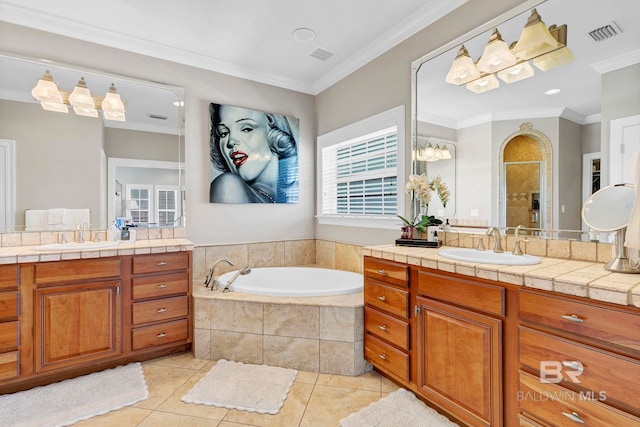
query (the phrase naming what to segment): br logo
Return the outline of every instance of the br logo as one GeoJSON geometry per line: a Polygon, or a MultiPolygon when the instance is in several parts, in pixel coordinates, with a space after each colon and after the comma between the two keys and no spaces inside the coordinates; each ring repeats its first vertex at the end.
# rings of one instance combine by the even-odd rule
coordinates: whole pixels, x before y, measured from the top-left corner
{"type": "Polygon", "coordinates": [[[580,383],[579,376],[583,373],[584,368],[581,362],[577,361],[540,361],[540,383],[559,383],[567,379],[575,383],[580,383]]]}

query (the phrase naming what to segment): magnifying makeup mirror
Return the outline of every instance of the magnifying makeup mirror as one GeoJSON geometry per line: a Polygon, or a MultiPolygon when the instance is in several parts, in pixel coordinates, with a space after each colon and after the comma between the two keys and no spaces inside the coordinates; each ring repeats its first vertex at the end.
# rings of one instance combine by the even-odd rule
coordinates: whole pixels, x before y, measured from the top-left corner
{"type": "Polygon", "coordinates": [[[631,184],[617,184],[602,188],[590,196],[583,206],[581,214],[585,223],[593,229],[605,232],[616,232],[613,257],[605,266],[606,270],[623,273],[640,273],[640,269],[631,266],[627,257],[624,243],[625,231],[630,219],[635,197],[635,187],[631,184]]]}

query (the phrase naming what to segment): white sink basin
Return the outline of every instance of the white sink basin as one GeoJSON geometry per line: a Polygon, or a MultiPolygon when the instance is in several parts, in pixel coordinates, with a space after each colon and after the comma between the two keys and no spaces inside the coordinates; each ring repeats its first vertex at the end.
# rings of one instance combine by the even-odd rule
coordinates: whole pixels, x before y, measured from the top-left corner
{"type": "Polygon", "coordinates": [[[90,250],[103,249],[115,247],[120,243],[116,241],[104,241],[102,242],[92,242],[76,243],[78,242],[64,243],[48,244],[36,246],[35,245],[34,250],[45,251],[55,251],[78,250],[90,250]]]}
{"type": "Polygon", "coordinates": [[[450,259],[468,262],[507,265],[532,265],[540,263],[540,258],[529,255],[514,255],[509,252],[498,253],[491,251],[479,251],[474,249],[464,248],[448,248],[438,251],[439,255],[450,259]]]}

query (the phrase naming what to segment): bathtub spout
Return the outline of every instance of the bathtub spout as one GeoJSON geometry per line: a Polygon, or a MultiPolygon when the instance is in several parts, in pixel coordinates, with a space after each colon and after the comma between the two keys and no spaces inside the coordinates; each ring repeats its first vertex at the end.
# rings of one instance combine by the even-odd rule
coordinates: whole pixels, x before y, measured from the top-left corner
{"type": "MultiPolygon", "coordinates": [[[[215,275],[215,270],[217,265],[222,262],[226,262],[227,263],[231,266],[235,266],[235,263],[231,260],[227,258],[223,258],[216,261],[210,271],[210,275],[213,280],[211,284],[211,290],[217,290],[220,285],[218,278],[219,277],[215,275]]],[[[207,281],[205,284],[208,285],[207,281]]]]}
{"type": "Polygon", "coordinates": [[[250,273],[251,273],[251,269],[249,265],[248,265],[237,271],[236,272],[229,281],[228,281],[223,290],[223,292],[229,292],[231,284],[240,276],[238,275],[246,275],[250,273]]]}

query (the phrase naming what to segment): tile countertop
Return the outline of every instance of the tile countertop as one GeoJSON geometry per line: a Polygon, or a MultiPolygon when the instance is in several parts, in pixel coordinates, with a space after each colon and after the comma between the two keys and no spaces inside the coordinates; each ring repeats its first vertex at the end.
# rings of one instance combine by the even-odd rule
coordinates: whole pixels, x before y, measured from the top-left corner
{"type": "Polygon", "coordinates": [[[446,271],[465,275],[566,294],[612,303],[640,307],[640,274],[627,274],[610,272],[604,269],[604,263],[589,262],[555,258],[541,257],[541,263],[534,265],[513,266],[475,263],[452,260],[438,255],[438,251],[446,246],[437,249],[387,245],[363,247],[363,255],[446,271]]]}
{"type": "Polygon", "coordinates": [[[38,249],[39,245],[29,246],[0,247],[0,264],[9,264],[54,261],[129,255],[154,254],[159,253],[187,251],[193,250],[194,244],[189,240],[185,238],[174,238],[172,239],[158,239],[130,241],[120,241],[117,246],[104,248],[94,248],[50,251],[52,250],[43,251],[38,249]]]}

